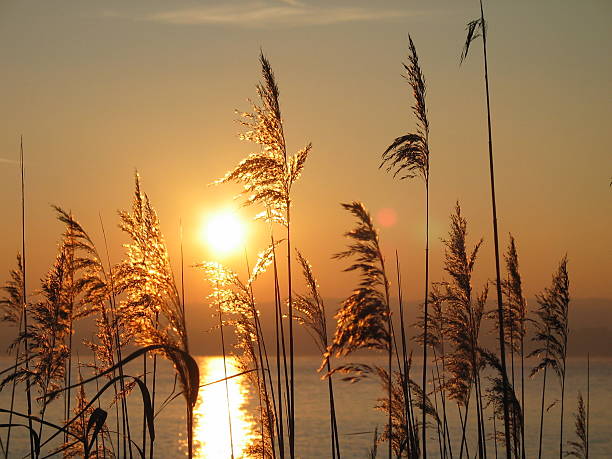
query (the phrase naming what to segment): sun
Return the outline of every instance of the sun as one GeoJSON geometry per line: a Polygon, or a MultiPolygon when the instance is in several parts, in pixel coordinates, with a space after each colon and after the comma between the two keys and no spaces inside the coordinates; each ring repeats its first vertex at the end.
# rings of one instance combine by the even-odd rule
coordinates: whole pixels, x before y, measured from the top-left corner
{"type": "Polygon", "coordinates": [[[236,213],[229,211],[223,211],[212,216],[206,220],[202,230],[202,236],[204,240],[217,254],[226,255],[234,251],[243,245],[245,236],[245,229],[243,223],[236,213]]]}

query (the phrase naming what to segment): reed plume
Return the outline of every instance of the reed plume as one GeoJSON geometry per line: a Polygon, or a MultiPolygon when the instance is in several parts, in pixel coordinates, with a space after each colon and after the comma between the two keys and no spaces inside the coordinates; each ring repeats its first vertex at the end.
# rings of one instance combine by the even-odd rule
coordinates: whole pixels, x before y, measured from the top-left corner
{"type": "Polygon", "coordinates": [[[421,406],[425,406],[427,415],[432,417],[437,424],[439,420],[437,412],[429,399],[421,390],[418,384],[413,381],[405,381],[406,376],[400,372],[393,372],[392,380],[390,381],[389,373],[384,369],[380,367],[374,367],[384,390],[391,384],[392,390],[391,405],[389,405],[389,399],[379,398],[377,408],[386,413],[391,413],[392,421],[392,430],[387,426],[380,435],[380,441],[390,440],[393,445],[393,451],[396,457],[403,457],[418,458],[420,455],[420,450],[418,442],[418,425],[413,427],[413,431],[408,430],[411,424],[406,417],[407,412],[405,408],[412,401],[405,398],[406,392],[404,388],[406,385],[410,386],[411,394],[415,395],[416,402],[421,406]]]}
{"type": "MultiPolygon", "coordinates": [[[[444,458],[448,453],[452,458],[452,446],[448,426],[446,400],[446,374],[447,360],[445,344],[447,339],[448,325],[446,322],[446,310],[447,306],[445,300],[444,284],[435,283],[431,286],[429,301],[431,308],[429,315],[429,330],[427,338],[427,344],[433,353],[433,359],[435,367],[435,373],[432,379],[434,383],[434,396],[438,391],[441,397],[442,413],[442,440],[443,446],[440,453],[444,458]]],[[[424,321],[423,313],[417,317],[415,327],[420,331],[414,336],[414,340],[425,346],[424,321]]]]}
{"type": "MultiPolygon", "coordinates": [[[[65,247],[62,246],[51,269],[41,282],[41,301],[35,301],[29,306],[31,321],[27,329],[19,334],[18,341],[23,344],[27,341],[29,352],[32,356],[29,369],[22,367],[14,376],[19,380],[30,379],[33,385],[37,385],[41,394],[46,394],[48,389],[54,390],[62,386],[65,372],[65,362],[68,357],[69,351],[66,342],[69,332],[69,318],[70,314],[66,300],[66,281],[67,259],[65,247]]],[[[6,378],[2,384],[9,382],[10,378],[6,378]]],[[[43,399],[43,409],[47,402],[43,399]]]]}
{"type": "Polygon", "coordinates": [[[240,138],[260,146],[261,151],[251,154],[243,160],[219,182],[235,182],[243,185],[242,195],[245,196],[245,205],[263,204],[266,210],[258,216],[266,220],[284,225],[287,235],[287,263],[290,372],[289,409],[289,437],[291,458],[295,457],[295,404],[293,313],[291,257],[291,189],[300,176],[312,147],[310,143],[293,155],[288,155],[279,100],[279,90],[270,63],[262,52],[260,58],[263,80],[256,87],[260,103],[251,102],[252,112],[242,113],[242,124],[247,128],[240,138]]]}
{"type": "MultiPolygon", "coordinates": [[[[302,269],[303,276],[307,287],[307,294],[296,294],[294,308],[296,312],[296,318],[299,323],[303,324],[312,337],[319,349],[322,355],[325,355],[328,347],[328,336],[324,302],[319,292],[319,287],[312,271],[311,265],[303,256],[300,252],[296,250],[297,257],[302,269]]],[[[340,454],[339,437],[337,424],[333,385],[333,378],[331,374],[327,379],[328,383],[328,388],[330,411],[330,425],[332,458],[340,458],[340,454]]],[[[326,361],[326,368],[328,373],[331,372],[331,356],[326,361]]]]}
{"type": "MultiPolygon", "coordinates": [[[[508,379],[506,360],[504,315],[503,310],[502,282],[500,268],[500,257],[495,186],[491,116],[487,48],[487,24],[485,20],[482,0],[480,0],[480,17],[469,22],[466,28],[467,34],[465,42],[460,59],[461,64],[467,56],[471,45],[477,38],[482,37],[483,49],[484,75],[487,115],[488,149],[492,213],[492,220],[495,258],[497,305],[500,359],[502,374],[502,378],[508,379]]],[[[505,391],[503,405],[506,458],[511,459],[510,431],[510,422],[509,418],[510,404],[510,394],[505,391]]],[[[503,385],[504,390],[510,386],[507,380],[503,385]]]]}
{"type": "Polygon", "coordinates": [[[264,362],[259,316],[251,286],[273,261],[273,245],[261,253],[247,281],[243,282],[233,271],[217,263],[209,262],[199,264],[195,266],[203,270],[213,289],[212,297],[217,301],[220,310],[226,317],[225,323],[233,326],[236,338],[236,356],[238,373],[245,373],[251,385],[256,388],[259,400],[260,435],[247,448],[249,454],[270,458],[275,457],[274,434],[276,419],[274,412],[274,402],[271,397],[272,393],[272,383],[270,378],[270,394],[266,380],[268,372],[268,366],[264,362]]]}
{"type": "Polygon", "coordinates": [[[135,173],[135,190],[131,213],[124,211],[119,213],[121,222],[120,227],[130,238],[131,242],[125,245],[128,257],[115,270],[117,281],[117,292],[125,292],[125,298],[120,305],[119,312],[126,325],[126,334],[139,346],[160,346],[156,348],[173,364],[178,375],[186,401],[187,413],[188,456],[193,457],[193,409],[197,401],[199,388],[199,370],[193,359],[186,359],[185,355],[189,356],[189,347],[184,308],[178,292],[158,217],[146,194],[141,193],[139,176],[135,173]]]}
{"type": "MultiPolygon", "coordinates": [[[[537,312],[536,333],[532,339],[536,343],[536,347],[528,357],[537,356],[541,359],[531,370],[531,377],[543,370],[544,371],[540,420],[539,458],[541,457],[543,420],[547,370],[549,366],[556,374],[559,380],[561,388],[560,442],[563,442],[563,427],[565,380],[566,370],[567,342],[569,330],[568,325],[568,319],[570,298],[569,289],[569,280],[567,268],[567,257],[563,257],[553,277],[551,287],[545,288],[543,292],[536,297],[539,305],[537,312]]],[[[560,443],[560,457],[562,457],[563,443],[560,443]]]]}
{"type": "MultiPolygon", "coordinates": [[[[524,430],[523,421],[523,414],[520,402],[517,397],[511,384],[504,388],[505,381],[503,378],[501,364],[499,359],[494,353],[480,348],[480,353],[487,366],[493,370],[493,375],[486,378],[491,382],[486,391],[486,396],[487,404],[493,406],[493,417],[496,418],[500,412],[503,416],[504,391],[510,394],[510,427],[512,451],[513,456],[517,458],[521,457],[522,452],[519,447],[524,430]]],[[[501,431],[501,438],[505,434],[501,431]]],[[[495,435],[495,441],[497,441],[497,435],[495,435]]]]}
{"type": "Polygon", "coordinates": [[[4,292],[4,296],[0,300],[0,310],[2,314],[0,318],[3,322],[7,322],[13,325],[19,325],[22,318],[23,310],[23,305],[22,303],[24,295],[23,288],[23,267],[21,255],[18,253],[16,257],[16,268],[10,270],[9,274],[9,278],[0,289],[4,292]]]}
{"type": "MultiPolygon", "coordinates": [[[[524,360],[525,356],[524,347],[524,342],[526,333],[527,315],[527,304],[522,292],[522,281],[519,269],[519,263],[516,245],[514,237],[510,233],[510,241],[507,251],[504,255],[507,274],[507,278],[502,281],[502,292],[505,298],[504,309],[504,319],[506,340],[511,352],[511,360],[512,388],[516,387],[515,382],[515,373],[514,356],[515,352],[519,354],[521,370],[520,376],[521,382],[521,412],[524,416],[525,408],[525,395],[524,360]]],[[[524,418],[521,423],[521,434],[522,456],[525,456],[524,418]]],[[[495,324],[498,329],[500,325],[496,319],[495,324]]],[[[514,426],[516,421],[510,420],[514,426]]],[[[514,388],[509,394],[515,392],[514,388]]]]}
{"type": "MultiPolygon", "coordinates": [[[[97,341],[85,340],[84,344],[94,353],[94,363],[90,366],[100,373],[105,368],[113,367],[116,361],[122,361],[121,349],[127,344],[128,339],[122,319],[117,313],[115,306],[115,297],[112,267],[109,273],[105,268],[100,255],[92,239],[84,228],[72,214],[57,206],[53,206],[59,221],[65,225],[64,239],[66,244],[70,245],[74,253],[73,264],[79,271],[79,275],[75,282],[77,289],[82,295],[79,301],[81,308],[96,316],[96,335],[97,341]]],[[[121,413],[123,417],[122,426],[129,429],[125,424],[125,420],[128,416],[125,398],[131,389],[121,377],[119,381],[119,390],[114,384],[114,402],[118,404],[121,400],[121,413]]],[[[119,419],[119,407],[116,406],[116,418],[117,448],[120,444],[119,419]]],[[[115,378],[116,372],[107,375],[108,379],[115,378]]],[[[119,374],[123,375],[123,368],[119,367],[119,374]]]]}
{"type": "Polygon", "coordinates": [[[460,457],[463,453],[465,438],[465,428],[467,424],[470,395],[473,387],[476,395],[479,452],[479,456],[485,456],[485,441],[480,375],[484,363],[479,351],[479,334],[488,292],[488,284],[484,287],[480,294],[475,293],[472,284],[472,275],[478,252],[482,243],[481,239],[470,251],[467,246],[467,220],[462,216],[459,202],[455,208],[455,213],[451,215],[451,226],[448,239],[443,240],[445,247],[445,259],[444,268],[451,280],[440,282],[435,294],[436,302],[442,301],[447,304],[444,329],[447,340],[452,347],[451,351],[447,353],[446,366],[449,372],[449,376],[445,383],[450,399],[454,400],[465,409],[465,422],[463,426],[460,457]]]}
{"type": "MultiPolygon", "coordinates": [[[[24,299],[26,298],[24,289],[25,283],[25,278],[24,269],[21,254],[17,253],[17,266],[9,272],[9,279],[0,289],[6,293],[0,300],[1,321],[17,326],[17,335],[21,332],[26,309],[24,299]]],[[[6,444],[3,448],[7,458],[10,450],[10,444],[13,420],[13,414],[15,398],[16,380],[16,373],[19,367],[20,354],[20,343],[17,343],[15,351],[15,364],[13,370],[13,378],[11,390],[11,398],[6,440],[6,444]]],[[[32,427],[28,426],[29,430],[32,427]]]]}
{"type": "MultiPolygon", "coordinates": [[[[388,372],[392,373],[392,327],[389,297],[389,283],[385,268],[384,258],[380,247],[378,233],[367,210],[361,202],[354,202],[341,204],[343,208],[350,212],[357,220],[356,227],[344,235],[351,240],[347,249],[334,255],[336,259],[354,258],[354,262],[343,271],[360,271],[359,287],[345,300],[335,316],[337,325],[333,339],[324,357],[323,366],[331,355],[342,357],[361,349],[374,349],[388,351],[388,372]]],[[[389,382],[388,387],[389,406],[392,404],[392,386],[389,382]]],[[[392,430],[392,414],[390,410],[387,429],[392,430]]],[[[392,441],[389,437],[388,448],[390,458],[392,451],[392,441]]],[[[350,370],[350,365],[343,365],[335,370],[350,370]]]]}
{"type": "MultiPolygon", "coordinates": [[[[388,173],[393,171],[393,176],[402,179],[420,176],[425,182],[426,207],[425,212],[426,225],[425,246],[424,324],[425,341],[427,341],[428,330],[429,270],[429,136],[429,125],[426,106],[426,89],[425,78],[421,69],[415,46],[409,34],[409,47],[410,53],[407,64],[402,64],[406,72],[405,77],[408,81],[412,89],[415,102],[411,109],[417,120],[417,127],[416,132],[406,134],[396,138],[383,153],[381,167],[386,165],[388,173]]],[[[427,346],[423,346],[423,365],[422,390],[426,392],[427,376],[427,346]]],[[[426,436],[425,407],[422,407],[422,445],[424,457],[427,455],[426,436]]]]}
{"type": "Polygon", "coordinates": [[[579,391],[578,396],[577,410],[575,414],[574,412],[576,440],[567,442],[567,446],[568,448],[564,455],[581,459],[588,459],[588,443],[587,424],[588,424],[584,401],[581,393],[579,391]]]}

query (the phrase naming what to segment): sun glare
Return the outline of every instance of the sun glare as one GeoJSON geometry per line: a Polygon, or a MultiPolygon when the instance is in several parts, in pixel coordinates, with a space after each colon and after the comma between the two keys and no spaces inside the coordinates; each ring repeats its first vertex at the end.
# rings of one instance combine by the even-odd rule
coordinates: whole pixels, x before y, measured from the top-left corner
{"type": "Polygon", "coordinates": [[[206,221],[202,236],[209,246],[217,253],[223,255],[227,254],[239,248],[243,245],[245,233],[244,228],[244,224],[236,214],[230,211],[226,211],[221,213],[216,214],[206,221]]]}
{"type": "MultiPolygon", "coordinates": [[[[243,458],[248,446],[252,442],[255,426],[247,411],[249,396],[248,384],[244,376],[227,380],[227,386],[223,383],[213,384],[200,389],[197,404],[194,411],[194,424],[195,458],[243,458]],[[228,404],[230,413],[228,419],[228,404]]],[[[199,359],[199,365],[203,381],[216,381],[224,378],[225,374],[222,357],[207,357],[199,359]]],[[[227,374],[235,374],[239,371],[235,360],[230,357],[227,361],[227,374]]]]}

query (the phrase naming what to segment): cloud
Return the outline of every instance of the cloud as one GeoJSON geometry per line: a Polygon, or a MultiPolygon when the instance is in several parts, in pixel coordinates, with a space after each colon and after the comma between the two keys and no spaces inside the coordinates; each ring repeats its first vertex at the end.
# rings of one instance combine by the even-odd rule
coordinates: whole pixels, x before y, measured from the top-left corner
{"type": "Polygon", "coordinates": [[[180,25],[193,25],[206,24],[229,25],[248,27],[279,26],[289,27],[302,26],[320,26],[343,23],[358,22],[366,22],[390,20],[406,17],[415,13],[404,10],[399,10],[363,7],[309,6],[297,0],[283,0],[279,1],[258,1],[234,2],[220,6],[206,6],[178,9],[148,14],[138,19],[162,23],[180,25]]]}

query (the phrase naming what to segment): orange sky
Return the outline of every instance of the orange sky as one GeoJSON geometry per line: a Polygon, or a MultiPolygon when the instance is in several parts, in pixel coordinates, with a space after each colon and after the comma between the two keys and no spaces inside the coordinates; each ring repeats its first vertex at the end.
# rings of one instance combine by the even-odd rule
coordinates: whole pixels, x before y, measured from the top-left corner
{"type": "MultiPolygon", "coordinates": [[[[431,280],[441,280],[442,245],[438,240],[448,232],[448,217],[457,199],[463,205],[473,243],[482,236],[485,240],[476,275],[477,283],[494,276],[480,41],[462,68],[458,66],[465,24],[477,14],[477,2],[381,2],[236,1],[226,2],[85,2],[4,1],[0,6],[0,56],[3,66],[0,136],[0,194],[3,222],[0,243],[0,280],[4,280],[20,247],[18,152],[20,133],[24,135],[27,181],[27,236],[31,289],[51,264],[62,227],[54,221],[49,203],[69,208],[102,245],[98,214],[102,215],[110,239],[112,259],[119,261],[124,240],[117,227],[116,209],[129,209],[135,168],[140,171],[144,187],[159,213],[174,265],[178,267],[179,218],[185,226],[185,260],[188,265],[211,257],[198,235],[205,215],[231,205],[236,186],[208,187],[254,148],[238,139],[234,109],[248,109],[259,74],[257,56],[261,46],[270,59],[279,83],[289,145],[294,150],[312,140],[313,151],[294,193],[294,242],[313,263],[325,297],[343,297],[352,289],[355,277],[340,272],[345,264],[329,258],[344,247],[343,234],[354,221],[337,203],[361,199],[374,214],[391,208],[398,217],[392,226],[381,228],[381,240],[390,258],[397,247],[402,258],[407,298],[419,298],[423,276],[424,186],[419,180],[398,182],[379,169],[380,155],[394,137],[414,129],[411,92],[400,74],[407,52],[407,34],[412,33],[428,84],[428,106],[431,129],[431,280]]],[[[516,235],[527,297],[547,286],[561,256],[568,253],[573,296],[612,298],[612,217],[610,104],[612,39],[610,2],[514,2],[488,1],[491,85],[500,232],[504,248],[509,230],[516,235]]],[[[206,293],[199,273],[187,269],[187,303],[199,302],[206,293]]],[[[254,222],[249,231],[249,257],[264,248],[264,228],[254,222]]],[[[243,270],[241,256],[226,260],[233,268],[243,270]]],[[[245,220],[256,214],[256,209],[241,210],[245,220]]]]}

